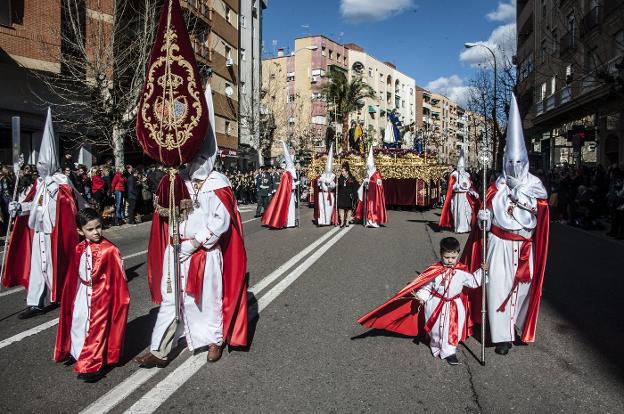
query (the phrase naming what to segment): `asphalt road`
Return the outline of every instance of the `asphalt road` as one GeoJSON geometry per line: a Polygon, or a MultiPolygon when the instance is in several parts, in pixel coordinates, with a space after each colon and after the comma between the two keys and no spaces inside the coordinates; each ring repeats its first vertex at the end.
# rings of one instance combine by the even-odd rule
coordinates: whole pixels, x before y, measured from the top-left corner
{"type": "Polygon", "coordinates": [[[362,329],[356,319],[391,296],[437,258],[437,242],[449,233],[437,229],[437,212],[390,211],[388,226],[377,230],[353,226],[347,229],[317,228],[311,223],[311,210],[302,209],[302,228],[276,231],[263,228],[249,207],[243,207],[250,287],[251,344],[249,349],[226,352],[217,364],[206,364],[204,354],[193,355],[183,350],[166,369],[139,369],[131,360],[148,347],[156,310],[148,296],[145,257],[149,223],[108,231],[107,236],[121,248],[129,281],[131,302],[124,355],[120,365],[111,369],[99,383],[87,384],[77,381],[71,367],[52,362],[57,309],[23,322],[16,317],[24,307],[24,291],[0,292],[0,413],[157,412],[466,412],[474,413],[527,412],[624,412],[624,364],[618,355],[624,342],[624,320],[619,293],[624,291],[622,271],[624,244],[564,226],[552,225],[551,245],[536,344],[514,347],[508,357],[497,356],[489,344],[486,352],[487,364],[483,368],[473,356],[479,352],[480,343],[471,338],[458,351],[462,365],[453,367],[433,357],[422,340],[362,329]]]}

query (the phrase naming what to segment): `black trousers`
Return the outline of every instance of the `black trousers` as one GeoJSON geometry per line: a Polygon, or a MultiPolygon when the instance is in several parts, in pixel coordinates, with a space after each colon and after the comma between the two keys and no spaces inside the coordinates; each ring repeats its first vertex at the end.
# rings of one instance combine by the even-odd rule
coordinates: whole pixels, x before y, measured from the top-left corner
{"type": "Polygon", "coordinates": [[[263,214],[266,209],[268,205],[269,200],[269,196],[267,195],[258,195],[257,198],[257,203],[256,216],[259,216],[263,214]]]}
{"type": "Polygon", "coordinates": [[[128,214],[128,223],[130,224],[134,224],[135,222],[135,212],[137,203],[137,199],[129,199],[127,200],[128,214]]]}

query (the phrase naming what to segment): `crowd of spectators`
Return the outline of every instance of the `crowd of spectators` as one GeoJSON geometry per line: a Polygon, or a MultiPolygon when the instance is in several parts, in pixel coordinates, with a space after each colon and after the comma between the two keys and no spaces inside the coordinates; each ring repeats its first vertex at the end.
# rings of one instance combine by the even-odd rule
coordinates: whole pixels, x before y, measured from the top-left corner
{"type": "Polygon", "coordinates": [[[606,169],[600,165],[594,166],[585,165],[578,168],[563,166],[552,169],[547,176],[540,177],[545,181],[550,195],[549,201],[552,219],[588,230],[599,230],[609,225],[608,235],[620,239],[624,239],[624,187],[623,183],[624,171],[616,166],[606,169]]]}

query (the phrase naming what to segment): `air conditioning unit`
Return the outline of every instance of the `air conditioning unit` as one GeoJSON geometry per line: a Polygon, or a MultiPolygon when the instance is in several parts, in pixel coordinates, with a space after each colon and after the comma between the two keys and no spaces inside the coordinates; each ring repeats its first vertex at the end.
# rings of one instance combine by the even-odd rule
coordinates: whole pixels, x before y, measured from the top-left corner
{"type": "Polygon", "coordinates": [[[228,67],[232,67],[234,63],[233,64],[233,59],[231,57],[227,57],[229,58],[226,58],[226,66],[228,67]]]}

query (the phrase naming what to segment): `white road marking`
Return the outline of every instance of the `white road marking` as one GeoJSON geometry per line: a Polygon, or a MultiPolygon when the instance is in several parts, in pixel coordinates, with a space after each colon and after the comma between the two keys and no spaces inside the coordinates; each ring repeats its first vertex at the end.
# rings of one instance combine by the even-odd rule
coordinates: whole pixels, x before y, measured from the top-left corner
{"type": "Polygon", "coordinates": [[[244,224],[254,221],[261,219],[259,218],[253,218],[242,222],[242,224],[244,224]]]}
{"type": "Polygon", "coordinates": [[[277,284],[258,300],[258,313],[268,306],[272,301],[282,293],[321,257],[348,232],[354,227],[347,227],[344,231],[340,232],[316,251],[277,284]]]}
{"type": "Polygon", "coordinates": [[[1,349],[30,336],[35,335],[47,329],[57,325],[59,321],[59,317],[52,320],[20,333],[4,340],[0,341],[0,349],[1,349]]]}
{"type": "Polygon", "coordinates": [[[272,283],[293,266],[333,235],[340,229],[336,227],[325,234],[289,260],[248,290],[255,295],[259,293],[272,283]]]}
{"type": "Polygon", "coordinates": [[[6,296],[11,294],[14,293],[24,290],[25,289],[21,286],[19,286],[17,287],[11,288],[7,290],[0,292],[0,297],[6,296]]]}
{"type": "MultiPolygon", "coordinates": [[[[207,363],[205,352],[193,356],[188,359],[155,386],[129,408],[125,413],[132,414],[149,414],[153,413],[176,391],[182,386],[207,363]]],[[[258,300],[258,314],[264,309],[293,283],[309,268],[328,250],[344,236],[353,227],[349,227],[335,236],[309,257],[268,292],[263,297],[258,300]]]]}

